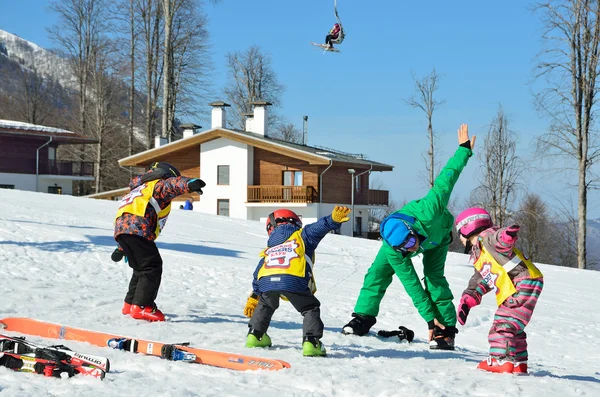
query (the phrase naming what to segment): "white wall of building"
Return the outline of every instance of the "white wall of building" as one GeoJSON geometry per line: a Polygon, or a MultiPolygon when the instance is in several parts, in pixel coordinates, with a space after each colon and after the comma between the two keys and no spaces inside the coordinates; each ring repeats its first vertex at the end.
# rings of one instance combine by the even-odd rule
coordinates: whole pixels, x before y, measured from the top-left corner
{"type": "Polygon", "coordinates": [[[318,204],[301,204],[283,203],[283,204],[274,206],[265,204],[249,207],[248,212],[250,220],[256,220],[265,225],[269,214],[278,209],[285,208],[295,212],[295,213],[301,217],[303,224],[309,224],[314,222],[319,219],[318,214],[318,204]]]}
{"type": "MultiPolygon", "coordinates": [[[[36,175],[28,174],[0,173],[0,184],[5,185],[14,185],[15,189],[27,191],[36,191],[36,175]]],[[[62,195],[72,195],[73,178],[69,176],[55,176],[39,175],[38,191],[45,193],[48,193],[48,186],[57,186],[62,188],[62,195]]],[[[88,178],[80,178],[87,180],[93,180],[93,176],[88,178]]]]}
{"type": "Polygon", "coordinates": [[[57,186],[62,188],[62,195],[72,195],[73,191],[72,187],[73,185],[73,179],[69,178],[69,179],[63,177],[57,176],[51,176],[53,177],[45,176],[40,176],[39,181],[39,191],[47,193],[49,186],[57,186]]]}
{"type": "Polygon", "coordinates": [[[200,167],[201,173],[200,177],[207,185],[199,202],[194,204],[194,209],[206,213],[217,214],[217,199],[229,199],[229,216],[235,218],[248,219],[246,205],[249,176],[249,167],[252,155],[248,145],[225,138],[221,138],[201,144],[200,167]],[[229,165],[229,185],[217,185],[217,169],[218,165],[229,165]]]}
{"type": "Polygon", "coordinates": [[[36,179],[35,175],[27,174],[1,173],[0,174],[0,184],[5,185],[14,185],[16,190],[32,191],[36,191],[36,179]]]}
{"type": "MultiPolygon", "coordinates": [[[[356,222],[354,218],[362,218],[362,229],[361,231],[364,235],[368,230],[368,207],[354,206],[354,211],[349,214],[350,221],[343,223],[340,229],[340,234],[350,236],[352,233],[352,226],[351,222],[356,222]]],[[[336,204],[321,204],[320,213],[319,217],[327,216],[327,215],[331,214],[336,204]]],[[[336,205],[345,206],[352,208],[351,204],[347,203],[341,203],[336,205]]],[[[355,230],[355,232],[359,232],[359,230],[355,230]]]]}

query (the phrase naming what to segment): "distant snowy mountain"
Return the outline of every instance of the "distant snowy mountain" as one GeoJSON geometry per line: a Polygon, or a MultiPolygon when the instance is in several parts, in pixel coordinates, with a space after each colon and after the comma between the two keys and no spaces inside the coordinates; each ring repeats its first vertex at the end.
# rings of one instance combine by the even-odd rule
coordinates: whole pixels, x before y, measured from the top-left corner
{"type": "Polygon", "coordinates": [[[20,37],[0,29],[0,57],[5,57],[10,61],[17,64],[22,68],[31,71],[35,69],[42,75],[58,81],[64,88],[74,88],[75,80],[70,68],[68,60],[54,52],[50,51],[20,37]]]}
{"type": "MultiPolygon", "coordinates": [[[[41,76],[58,82],[62,89],[72,92],[78,91],[76,76],[71,72],[71,67],[67,58],[54,51],[43,48],[36,44],[20,37],[0,29],[0,93],[8,93],[10,97],[22,90],[24,72],[31,72],[35,69],[41,76]]],[[[144,108],[145,98],[144,94],[138,92],[138,102],[136,106],[138,117],[142,118],[142,112],[144,108]]],[[[145,147],[147,143],[146,134],[137,127],[134,135],[136,140],[145,147]]],[[[124,103],[128,97],[126,93],[121,96],[124,108],[129,105],[124,103]]],[[[127,92],[127,83],[122,83],[123,92],[127,92]]],[[[8,114],[5,118],[11,118],[12,114],[8,114]]]]}

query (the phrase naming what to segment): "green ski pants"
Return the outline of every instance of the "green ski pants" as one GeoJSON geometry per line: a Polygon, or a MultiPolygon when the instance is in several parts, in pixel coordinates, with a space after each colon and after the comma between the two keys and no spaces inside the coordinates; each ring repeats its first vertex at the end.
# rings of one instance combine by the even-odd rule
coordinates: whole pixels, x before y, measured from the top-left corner
{"type": "Polygon", "coordinates": [[[354,309],[355,313],[364,315],[377,316],[379,312],[380,304],[387,290],[393,279],[394,274],[399,278],[406,291],[411,298],[421,317],[427,322],[436,319],[445,326],[456,326],[456,310],[452,301],[453,296],[444,274],[445,263],[448,250],[448,246],[442,246],[423,252],[423,269],[425,289],[422,284],[409,257],[404,258],[390,247],[383,244],[371,266],[366,273],[361,291],[354,309]]]}

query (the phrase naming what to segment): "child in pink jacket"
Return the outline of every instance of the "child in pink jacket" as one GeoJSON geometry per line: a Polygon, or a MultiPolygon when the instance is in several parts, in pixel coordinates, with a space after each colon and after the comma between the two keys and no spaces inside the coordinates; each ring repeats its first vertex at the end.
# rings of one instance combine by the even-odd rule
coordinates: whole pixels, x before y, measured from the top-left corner
{"type": "Polygon", "coordinates": [[[475,273],[471,278],[458,306],[458,323],[464,325],[471,308],[481,303],[482,295],[494,289],[498,307],[488,338],[490,345],[489,357],[478,364],[478,369],[495,372],[522,374],[527,372],[527,362],[528,358],[526,334],[524,329],[530,320],[543,286],[543,276],[539,269],[524,255],[515,246],[519,229],[518,224],[502,228],[494,226],[490,215],[484,208],[469,208],[457,216],[455,223],[461,242],[466,246],[465,253],[470,253],[470,262],[475,268],[475,273]]]}

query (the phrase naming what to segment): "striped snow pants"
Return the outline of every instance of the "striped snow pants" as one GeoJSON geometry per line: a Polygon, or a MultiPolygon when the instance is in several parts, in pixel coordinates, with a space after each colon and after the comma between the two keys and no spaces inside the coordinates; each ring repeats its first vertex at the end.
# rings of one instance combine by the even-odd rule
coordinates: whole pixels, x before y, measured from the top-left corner
{"type": "Polygon", "coordinates": [[[543,288],[543,278],[522,278],[524,279],[514,280],[515,286],[517,292],[505,300],[495,313],[494,320],[488,336],[490,347],[490,356],[499,357],[507,356],[516,362],[526,362],[528,358],[526,334],[524,330],[530,320],[539,297],[543,288]]]}

